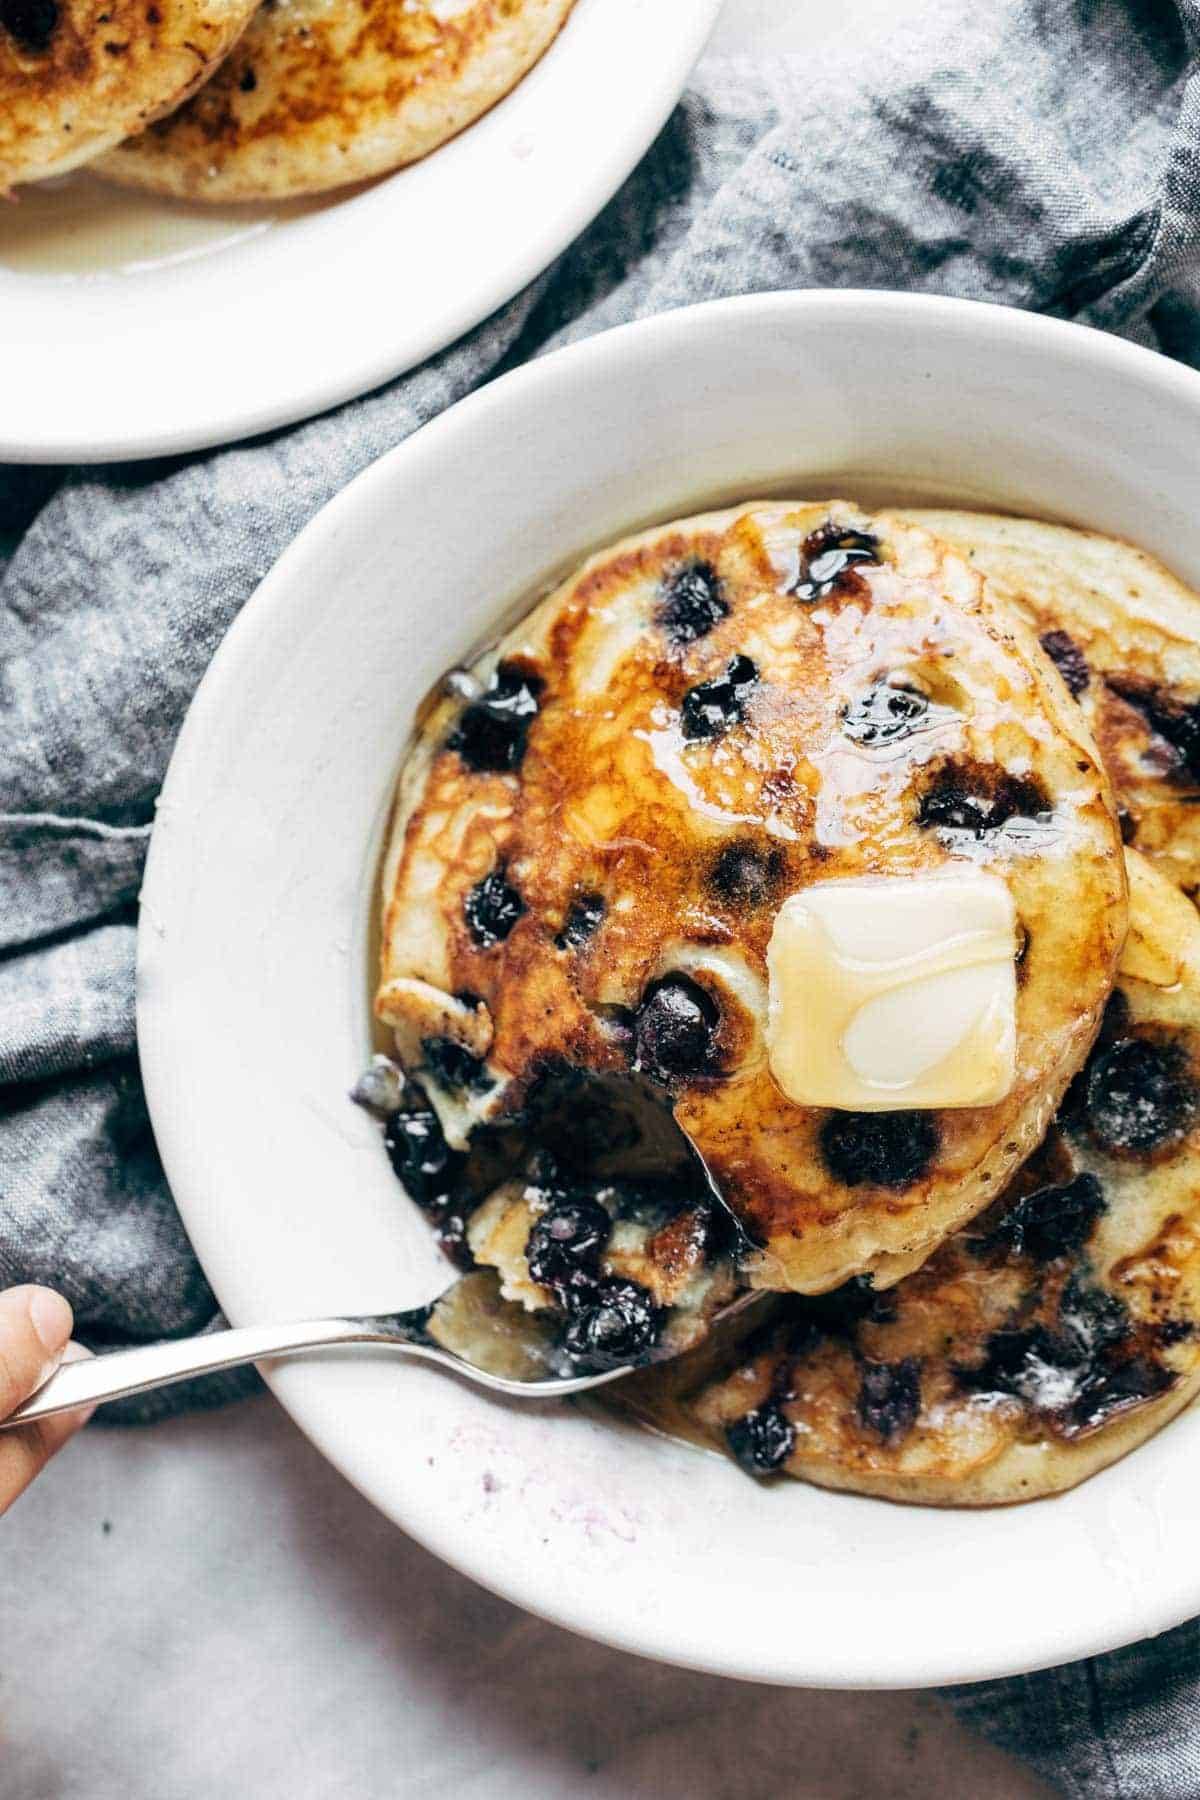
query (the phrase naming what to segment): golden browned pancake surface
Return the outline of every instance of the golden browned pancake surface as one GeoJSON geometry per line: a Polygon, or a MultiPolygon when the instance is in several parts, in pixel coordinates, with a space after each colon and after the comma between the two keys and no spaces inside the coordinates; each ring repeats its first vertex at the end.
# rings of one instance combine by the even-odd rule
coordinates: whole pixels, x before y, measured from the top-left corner
{"type": "Polygon", "coordinates": [[[340,0],[265,0],[235,55],[191,103],[104,159],[101,172],[125,184],[193,200],[246,201],[315,193],[374,177],[421,157],[468,125],[514,86],[543,53],[570,11],[571,0],[340,0]]]}
{"type": "Polygon", "coordinates": [[[1200,1387],[1200,924],[1191,905],[1147,861],[1130,852],[1131,933],[1100,1038],[1045,1144],[1001,1200],[897,1287],[877,1295],[861,1284],[817,1302],[792,1302],[739,1365],[706,1387],[686,1408],[758,1474],[781,1470],[824,1485],[930,1504],[980,1504],[1029,1499],[1070,1487],[1144,1441],[1187,1404],[1200,1387]]]}
{"type": "Polygon", "coordinates": [[[457,1143],[481,1122],[514,1115],[555,1067],[638,1072],[659,1083],[759,1251],[752,1274],[759,1285],[820,1292],[864,1271],[895,1281],[995,1196],[1038,1140],[1095,1034],[1126,928],[1124,865],[1110,795],[1082,717],[1032,640],[998,614],[965,561],[919,530],[830,503],[756,506],[658,528],[594,558],[478,664],[476,698],[437,704],[407,765],[384,881],[383,957],[377,1008],[457,1143]],[[766,949],[782,899],[815,881],[934,871],[981,864],[1009,885],[1024,938],[1017,1001],[1017,1082],[996,1106],[909,1113],[837,1113],[791,1104],[772,1080],[764,1050],[766,949]],[[918,699],[902,728],[874,731],[895,682],[918,699]]]}
{"type": "Polygon", "coordinates": [[[94,158],[181,101],[213,72],[255,10],[253,0],[0,0],[0,189],[62,173],[94,158]]]}
{"type": "Polygon", "coordinates": [[[897,515],[924,525],[967,556],[1000,603],[1020,613],[1058,665],[1085,714],[1114,785],[1127,838],[1193,897],[1200,891],[1200,599],[1154,558],[1124,542],[1058,525],[994,515],[922,510],[897,515]]]}

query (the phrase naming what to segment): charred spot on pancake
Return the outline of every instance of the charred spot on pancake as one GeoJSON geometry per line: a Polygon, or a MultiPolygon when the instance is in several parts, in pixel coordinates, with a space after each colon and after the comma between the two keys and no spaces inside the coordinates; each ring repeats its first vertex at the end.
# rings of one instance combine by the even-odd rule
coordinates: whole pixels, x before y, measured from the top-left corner
{"type": "Polygon", "coordinates": [[[723,675],[696,685],[684,694],[681,709],[681,728],[683,736],[689,740],[709,739],[719,735],[742,720],[748,692],[759,680],[758,668],[749,657],[740,654],[731,659],[723,675]]]}
{"type": "Polygon", "coordinates": [[[818,1295],[793,1297],[790,1302],[789,1319],[790,1329],[789,1346],[794,1355],[801,1353],[823,1336],[853,1336],[860,1324],[867,1322],[883,1324],[897,1317],[897,1300],[893,1290],[875,1291],[871,1275],[855,1276],[837,1288],[818,1295]]]}
{"type": "Polygon", "coordinates": [[[562,927],[555,940],[556,947],[562,950],[580,950],[592,938],[604,918],[606,907],[604,897],[596,893],[586,893],[576,897],[571,903],[562,927]]]}
{"type": "Polygon", "coordinates": [[[801,552],[801,574],[790,591],[801,601],[813,602],[837,593],[860,592],[862,585],[857,573],[857,565],[879,563],[879,540],[871,534],[838,527],[831,522],[813,532],[805,539],[801,552]]]}
{"type": "Polygon", "coordinates": [[[1090,678],[1090,670],[1082,651],[1066,631],[1055,628],[1042,634],[1039,641],[1042,648],[1055,664],[1072,696],[1077,698],[1088,689],[1090,678]]]}
{"type": "Polygon", "coordinates": [[[612,1219],[603,1204],[583,1192],[559,1191],[551,1194],[546,1210],[536,1219],[526,1245],[526,1261],[533,1280],[550,1289],[564,1307],[595,1287],[600,1275],[600,1258],[612,1232],[612,1219]]]}
{"type": "Polygon", "coordinates": [[[919,825],[951,832],[964,832],[978,838],[1007,824],[1014,817],[1033,819],[1046,816],[1053,809],[1044,785],[1036,777],[1014,776],[998,766],[965,759],[945,760],[932,768],[919,800],[917,818],[919,825]]]}
{"type": "Polygon", "coordinates": [[[753,1475],[768,1475],[779,1469],[791,1454],[795,1441],[795,1429],[776,1400],[769,1401],[728,1426],[725,1432],[726,1441],[731,1454],[744,1471],[753,1475]]]}
{"type": "Polygon", "coordinates": [[[22,50],[34,54],[42,54],[48,51],[60,18],[59,0],[0,0],[0,23],[22,50]]]}
{"type": "Polygon", "coordinates": [[[1092,1058],[1088,1066],[1083,1097],[1084,1118],[1089,1131],[1101,1147],[1116,1157],[1151,1157],[1179,1143],[1195,1122],[1200,1100],[1191,1058],[1183,1043],[1170,1034],[1143,1032],[1122,1038],[1092,1058]]]}
{"type": "Polygon", "coordinates": [[[493,1084],[483,1061],[453,1039],[446,1037],[430,1037],[420,1040],[424,1064],[446,1089],[460,1091],[465,1090],[478,1092],[488,1088],[493,1084]]]}
{"type": "Polygon", "coordinates": [[[592,1373],[610,1370],[644,1359],[652,1349],[662,1329],[665,1313],[656,1307],[649,1291],[634,1281],[617,1277],[608,1277],[598,1282],[575,1304],[562,1337],[563,1348],[576,1368],[592,1373]]]}
{"type": "Polygon", "coordinates": [[[734,839],[721,849],[711,867],[708,885],[719,898],[732,907],[752,907],[771,899],[777,890],[783,871],[783,856],[777,848],[766,851],[754,842],[744,839],[734,839]]]}
{"type": "Polygon", "coordinates": [[[466,1161],[464,1153],[453,1150],[448,1146],[436,1115],[428,1105],[416,1105],[392,1114],[384,1123],[384,1144],[394,1171],[412,1198],[425,1209],[434,1210],[446,1204],[462,1174],[466,1161]]]}
{"type": "Polygon", "coordinates": [[[1018,1200],[992,1230],[968,1242],[976,1255],[999,1251],[1007,1255],[1027,1256],[1040,1264],[1080,1252],[1106,1205],[1100,1181],[1091,1173],[1081,1173],[1063,1185],[1042,1187],[1018,1200]]]}
{"type": "Polygon", "coordinates": [[[819,1139],[822,1157],[831,1175],[844,1186],[876,1186],[901,1189],[913,1184],[927,1169],[938,1147],[938,1130],[931,1114],[921,1111],[870,1112],[832,1112],[822,1126],[819,1139]]]}
{"type": "Polygon", "coordinates": [[[916,1358],[908,1357],[892,1363],[863,1361],[857,1405],[858,1417],[864,1428],[874,1431],[890,1443],[896,1442],[910,1431],[920,1412],[920,1368],[916,1358]]]}
{"type": "Polygon", "coordinates": [[[842,732],[852,741],[864,745],[886,744],[898,741],[919,729],[928,714],[929,701],[922,693],[881,681],[866,691],[847,706],[841,717],[842,732]]]}
{"type": "Polygon", "coordinates": [[[504,772],[518,769],[524,756],[529,729],[538,712],[544,682],[517,662],[503,662],[497,667],[485,692],[465,708],[447,742],[447,748],[457,752],[467,766],[478,772],[504,772]]]}
{"type": "Polygon", "coordinates": [[[648,986],[636,1014],[634,1028],[635,1067],[653,1080],[665,1084],[682,1077],[715,1073],[714,1062],[715,1043],[720,1020],[719,1009],[708,991],[683,974],[671,974],[648,986]]]}
{"type": "Polygon", "coordinates": [[[1141,713],[1151,728],[1171,749],[1181,771],[1196,779],[1200,779],[1200,702],[1184,702],[1165,689],[1144,678],[1109,674],[1105,679],[1112,690],[1141,713]]]}
{"type": "Polygon", "coordinates": [[[464,916],[473,941],[481,949],[490,948],[506,939],[525,910],[525,905],[520,895],[508,882],[502,867],[490,872],[468,892],[464,902],[464,916]]]}
{"type": "Polygon", "coordinates": [[[662,585],[656,620],[674,646],[684,647],[707,635],[730,611],[721,580],[710,562],[697,560],[685,564],[668,575],[662,585]]]}

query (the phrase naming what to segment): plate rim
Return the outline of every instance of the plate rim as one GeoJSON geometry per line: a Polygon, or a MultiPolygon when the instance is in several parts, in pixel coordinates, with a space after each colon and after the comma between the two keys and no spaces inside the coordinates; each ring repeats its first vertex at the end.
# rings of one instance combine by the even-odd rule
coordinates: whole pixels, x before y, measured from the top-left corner
{"type": "MultiPolygon", "coordinates": [[[[387,489],[409,456],[421,456],[431,437],[473,430],[487,409],[505,407],[510,384],[550,384],[590,360],[620,358],[629,339],[705,329],[712,315],[736,315],[744,328],[770,330],[773,320],[796,313],[862,313],[910,320],[915,307],[930,326],[1005,334],[1013,343],[1056,340],[1063,354],[1078,361],[1127,369],[1156,389],[1186,394],[1200,420],[1200,374],[1153,351],[1096,329],[978,301],[871,290],[810,290],[736,297],[706,302],[612,328],[517,368],[450,408],[359,473],[306,525],[275,563],[220,644],[187,713],[162,789],[162,803],[175,806],[203,768],[206,734],[226,710],[226,694],[258,632],[269,630],[285,607],[293,575],[323,539],[335,537],[376,488],[387,489]]],[[[783,1664],[777,1651],[722,1661],[691,1648],[663,1620],[581,1619],[568,1601],[548,1602],[544,1583],[535,1588],[489,1572],[486,1549],[418,1524],[374,1490],[366,1463],[347,1449],[332,1449],[324,1439],[329,1405],[315,1389],[306,1392],[305,1370],[294,1365],[262,1371],[274,1394],[318,1448],[373,1504],[450,1566],[537,1617],[627,1652],[701,1671],[770,1684],[862,1689],[958,1685],[1037,1671],[1151,1637],[1190,1618],[1200,1604],[1200,1577],[1135,1609],[1131,1595],[1122,1595],[1116,1627],[1080,1636],[1047,1620],[1029,1628],[1029,1648],[998,1653],[978,1644],[956,1647],[908,1672],[892,1666],[883,1673],[819,1669],[820,1654],[811,1649],[783,1664]]],[[[138,1037],[150,1114],[169,1180],[177,1154],[163,1088],[174,1032],[167,1010],[142,978],[154,952],[144,923],[138,933],[138,1037]]],[[[151,840],[143,892],[145,908],[158,909],[170,839],[156,832],[151,840]]],[[[190,1234],[193,1208],[180,1197],[178,1205],[190,1234]]],[[[205,1268],[219,1299],[223,1284],[205,1268]]],[[[850,1506],[864,1503],[857,1495],[838,1498],[850,1506]]]]}

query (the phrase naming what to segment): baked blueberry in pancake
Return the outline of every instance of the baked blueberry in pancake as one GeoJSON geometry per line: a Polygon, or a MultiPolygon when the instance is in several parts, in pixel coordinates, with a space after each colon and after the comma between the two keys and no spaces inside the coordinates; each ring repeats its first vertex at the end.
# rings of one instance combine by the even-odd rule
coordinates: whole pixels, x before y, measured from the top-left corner
{"type": "Polygon", "coordinates": [[[1114,786],[1127,839],[1194,897],[1200,890],[1200,599],[1153,557],[1125,543],[1088,532],[1036,521],[965,512],[914,511],[896,515],[923,525],[960,551],[983,576],[996,601],[1025,618],[1084,711],[1114,786]]]}
{"type": "Polygon", "coordinates": [[[191,200],[220,202],[276,199],[319,192],[378,176],[425,155],[476,119],[518,82],[546,50],[570,11],[574,0],[406,0],[374,5],[371,0],[264,0],[235,54],[192,102],[104,158],[102,173],[120,183],[191,200]]]}
{"type": "Polygon", "coordinates": [[[254,12],[255,0],[0,0],[0,195],[12,186],[60,174],[92,159],[182,101],[213,73],[254,12]]]}
{"type": "Polygon", "coordinates": [[[562,1070],[636,1079],[661,1096],[702,1157],[753,1247],[746,1272],[755,1285],[817,1293],[863,1273],[894,1282],[996,1196],[1038,1141],[1095,1035],[1126,928],[1125,870],[1111,794],[1083,718],[1034,641],[999,612],[966,562],[921,530],[837,503],[756,505],[656,528],[594,557],[447,689],[425,718],[404,770],[383,879],[382,967],[375,1008],[455,1153],[467,1152],[480,1129],[518,1128],[545,1082],[562,1070]]]}
{"type": "Polygon", "coordinates": [[[974,1505],[1033,1498],[1072,1486],[1144,1441],[1186,1405],[1200,1387],[1200,923],[1192,906],[1149,862],[1129,852],[1131,933],[1099,1037],[1046,1140],[999,1201],[941,1248],[921,1269],[885,1293],[859,1281],[818,1300],[792,1299],[732,1373],[724,1373],[688,1404],[690,1413],[756,1475],[782,1471],[825,1485],[921,1503],[974,1505]]]}

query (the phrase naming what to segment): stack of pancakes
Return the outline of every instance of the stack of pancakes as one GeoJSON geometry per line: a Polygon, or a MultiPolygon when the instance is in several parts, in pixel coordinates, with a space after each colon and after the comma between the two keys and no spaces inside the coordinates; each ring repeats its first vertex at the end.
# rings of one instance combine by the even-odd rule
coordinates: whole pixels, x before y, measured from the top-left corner
{"type": "Polygon", "coordinates": [[[574,0],[0,0],[0,195],[16,185],[58,175],[86,164],[113,181],[157,194],[211,202],[259,201],[314,194],[386,173],[429,152],[468,125],[515,85],[546,50],[574,0]]]}
{"type": "Polygon", "coordinates": [[[1033,1497],[1070,1486],[1151,1435],[1200,1385],[1200,923],[1190,897],[1200,884],[1200,601],[1141,551],[1063,526],[965,513],[867,512],[842,501],[753,505],[659,527],[595,556],[434,700],[406,763],[385,867],[382,970],[376,1004],[410,1084],[387,1129],[394,1166],[463,1254],[496,1271],[507,1298],[560,1321],[563,1353],[584,1369],[648,1359],[702,1340],[709,1319],[740,1286],[762,1291],[744,1326],[671,1367],[672,1415],[718,1440],[748,1469],[930,1504],[974,1504],[1033,1497]],[[783,902],[825,881],[936,876],[971,867],[1005,884],[1017,916],[1015,1079],[996,1104],[886,1111],[804,1106],[783,1094],[768,1057],[768,945],[783,902]],[[595,1101],[606,1084],[643,1108],[641,1126],[595,1101]],[[644,1118],[656,1108],[683,1129],[675,1144],[644,1118]],[[514,1166],[511,1139],[534,1150],[514,1166]]]}

